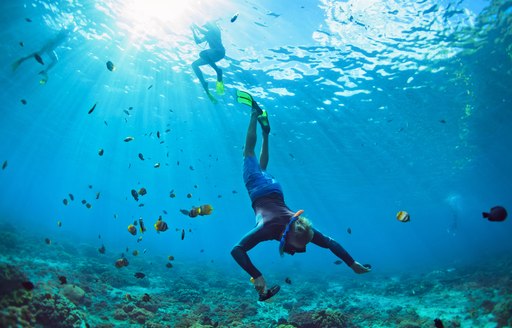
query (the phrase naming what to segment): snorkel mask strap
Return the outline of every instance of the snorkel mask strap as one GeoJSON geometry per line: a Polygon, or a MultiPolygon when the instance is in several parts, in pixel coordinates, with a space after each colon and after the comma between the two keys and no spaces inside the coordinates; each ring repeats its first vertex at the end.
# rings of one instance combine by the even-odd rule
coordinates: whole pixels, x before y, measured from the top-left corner
{"type": "Polygon", "coordinates": [[[301,209],[302,210],[297,211],[291,218],[289,223],[287,225],[280,240],[279,251],[279,253],[281,257],[284,256],[284,249],[285,247],[287,234],[288,234],[294,222],[298,220],[299,216],[305,211],[301,209]]]}

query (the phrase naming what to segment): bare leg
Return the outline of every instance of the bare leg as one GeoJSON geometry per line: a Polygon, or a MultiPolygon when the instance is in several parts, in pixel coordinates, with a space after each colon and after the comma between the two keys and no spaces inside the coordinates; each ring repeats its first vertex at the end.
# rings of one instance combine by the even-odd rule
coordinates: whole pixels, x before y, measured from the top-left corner
{"type": "Polygon", "coordinates": [[[268,145],[269,133],[262,132],[262,144],[260,156],[260,166],[262,170],[266,170],[269,160],[269,147],[268,145]]]}
{"type": "Polygon", "coordinates": [[[199,67],[207,64],[208,63],[201,58],[200,58],[193,62],[192,67],[201,84],[206,92],[209,93],[207,83],[204,78],[201,70],[199,67]]]}
{"type": "Polygon", "coordinates": [[[251,116],[248,128],[246,137],[246,141],[244,149],[244,157],[253,156],[255,156],[255,147],[257,139],[256,133],[257,123],[257,119],[258,115],[256,111],[253,109],[251,113],[251,116]]]}
{"type": "Polygon", "coordinates": [[[34,56],[38,53],[36,52],[33,53],[25,57],[23,57],[19,59],[15,62],[12,65],[12,67],[13,71],[17,71],[15,70],[25,61],[29,59],[34,58],[34,56]]]}
{"type": "Polygon", "coordinates": [[[222,69],[219,68],[216,64],[217,63],[210,63],[210,65],[215,71],[217,75],[217,80],[218,82],[222,82],[223,81],[222,76],[222,69]]]}

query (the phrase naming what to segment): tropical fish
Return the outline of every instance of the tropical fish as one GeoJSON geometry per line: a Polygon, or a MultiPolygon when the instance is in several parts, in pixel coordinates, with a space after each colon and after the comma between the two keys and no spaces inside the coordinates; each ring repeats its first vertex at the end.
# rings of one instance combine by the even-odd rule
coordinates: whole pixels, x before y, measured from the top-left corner
{"type": "Polygon", "coordinates": [[[350,234],[352,233],[352,231],[350,227],[348,228],[347,229],[347,233],[350,234]]]}
{"type": "Polygon", "coordinates": [[[160,216],[154,225],[155,228],[157,232],[163,232],[167,230],[168,230],[168,226],[166,222],[163,221],[161,216],[160,216]]]}
{"type": "Polygon", "coordinates": [[[505,208],[501,206],[495,206],[488,212],[482,212],[482,217],[488,219],[489,221],[496,222],[504,221],[506,218],[508,214],[505,208]]]}
{"type": "Polygon", "coordinates": [[[138,250],[134,250],[132,253],[133,256],[138,256],[139,252],[138,250]]]}
{"type": "Polygon", "coordinates": [[[115,70],[115,66],[111,61],[107,61],[106,64],[106,66],[109,71],[113,71],[115,70]]]}
{"type": "Polygon", "coordinates": [[[138,194],[142,196],[146,195],[147,193],[147,192],[146,188],[143,187],[139,189],[138,194]]]}
{"type": "Polygon", "coordinates": [[[24,99],[21,99],[21,103],[24,105],[28,104],[26,103],[28,102],[24,99]]]}
{"type": "Polygon", "coordinates": [[[181,238],[181,240],[184,240],[185,235],[185,231],[186,230],[182,229],[181,238]]]}
{"type": "Polygon", "coordinates": [[[117,268],[121,268],[127,266],[128,266],[129,263],[127,259],[123,257],[121,258],[117,260],[116,259],[115,266],[117,268]]]}
{"type": "Polygon", "coordinates": [[[230,20],[231,23],[234,23],[237,19],[239,15],[239,13],[235,13],[237,14],[234,14],[230,20]]]}
{"type": "Polygon", "coordinates": [[[9,161],[5,160],[2,165],[2,170],[3,170],[7,167],[8,163],[8,162],[9,161]]]}
{"type": "Polygon", "coordinates": [[[189,192],[186,196],[187,198],[191,198],[192,196],[191,192],[190,194],[189,192]]]}
{"type": "Polygon", "coordinates": [[[159,168],[161,164],[157,162],[157,163],[154,164],[154,168],[159,168]]]}
{"type": "Polygon", "coordinates": [[[212,213],[213,209],[213,208],[211,205],[207,204],[197,207],[193,207],[188,213],[189,217],[195,217],[198,215],[204,216],[205,215],[209,215],[212,213]]]}
{"type": "Polygon", "coordinates": [[[106,250],[105,246],[103,245],[99,248],[98,249],[99,253],[101,254],[105,254],[106,250]]]}
{"type": "Polygon", "coordinates": [[[28,281],[23,281],[21,284],[24,289],[28,291],[29,291],[33,290],[35,286],[34,285],[32,282],[28,281]]]}
{"type": "Polygon", "coordinates": [[[97,103],[96,102],[88,112],[88,114],[91,114],[94,110],[96,107],[97,103]]]}
{"type": "Polygon", "coordinates": [[[64,205],[68,205],[68,200],[67,199],[63,199],[63,203],[64,205]]]}
{"type": "Polygon", "coordinates": [[[69,196],[72,202],[74,199],[74,198],[73,194],[69,193],[69,196]]]}
{"type": "Polygon", "coordinates": [[[169,261],[173,261],[175,259],[174,256],[170,255],[169,254],[168,259],[169,261]]]}
{"type": "Polygon", "coordinates": [[[44,65],[44,62],[42,58],[39,54],[35,53],[34,56],[34,57],[38,63],[41,63],[39,64],[44,65]]]}
{"type": "Polygon", "coordinates": [[[136,190],[134,189],[132,189],[131,192],[132,197],[137,201],[139,200],[138,198],[138,194],[136,190]]]}
{"type": "Polygon", "coordinates": [[[101,147],[98,151],[98,155],[101,156],[103,156],[104,152],[104,151],[101,147]]]}
{"type": "Polygon", "coordinates": [[[138,156],[140,160],[144,160],[144,157],[142,153],[139,153],[138,156]]]}
{"type": "Polygon", "coordinates": [[[184,209],[180,209],[180,212],[185,215],[189,216],[190,214],[190,212],[188,210],[184,209]]]}
{"type": "Polygon", "coordinates": [[[141,272],[136,272],[134,275],[135,277],[139,279],[143,279],[145,276],[145,274],[141,272]]]}
{"type": "Polygon", "coordinates": [[[404,211],[399,211],[396,216],[397,220],[398,220],[405,223],[410,221],[410,216],[408,212],[404,211]]]}
{"type": "Polygon", "coordinates": [[[171,190],[169,194],[170,199],[171,198],[175,198],[176,197],[176,193],[175,195],[174,190],[171,190]]]}
{"type": "Polygon", "coordinates": [[[136,227],[132,224],[131,223],[128,227],[128,230],[132,235],[136,235],[137,231],[136,227]]]}
{"type": "Polygon", "coordinates": [[[171,268],[173,267],[172,263],[168,262],[166,265],[166,267],[170,269],[171,268]]]}
{"type": "Polygon", "coordinates": [[[288,277],[285,278],[285,283],[290,284],[292,284],[292,282],[290,278],[288,277]]]}
{"type": "Polygon", "coordinates": [[[60,227],[62,226],[62,222],[61,221],[57,221],[57,226],[60,227]]]}
{"type": "Polygon", "coordinates": [[[152,85],[150,85],[147,89],[149,90],[150,89],[154,86],[152,85]]]}
{"type": "Polygon", "coordinates": [[[51,244],[51,240],[49,238],[45,238],[45,243],[49,245],[51,244]]]}
{"type": "Polygon", "coordinates": [[[334,263],[334,264],[339,265],[343,263],[341,260],[336,260],[334,263]]]}
{"type": "Polygon", "coordinates": [[[67,282],[67,278],[64,276],[59,276],[58,278],[61,284],[66,284],[67,282]]]}
{"type": "Polygon", "coordinates": [[[139,219],[139,228],[141,233],[144,233],[146,230],[143,219],[141,216],[139,219]]]}
{"type": "Polygon", "coordinates": [[[129,136],[124,139],[125,142],[129,142],[135,139],[133,138],[135,137],[129,136]]]}

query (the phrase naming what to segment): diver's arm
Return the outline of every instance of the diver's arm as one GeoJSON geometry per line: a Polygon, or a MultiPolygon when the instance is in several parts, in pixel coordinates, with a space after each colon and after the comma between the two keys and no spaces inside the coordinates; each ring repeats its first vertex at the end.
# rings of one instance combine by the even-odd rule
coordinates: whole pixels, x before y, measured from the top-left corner
{"type": "Polygon", "coordinates": [[[271,232],[270,230],[262,226],[257,226],[242,238],[242,240],[236,245],[232,248],[231,254],[235,260],[240,266],[243,269],[252,277],[256,279],[262,276],[262,274],[254,265],[251,261],[247,253],[251,249],[261,242],[272,239],[271,232]]]}
{"type": "Polygon", "coordinates": [[[342,260],[350,267],[356,262],[345,249],[337,242],[333,239],[324,235],[316,229],[313,229],[314,233],[313,238],[311,242],[323,248],[327,248],[339,258],[342,260]]]}
{"type": "Polygon", "coordinates": [[[204,33],[201,28],[200,29],[197,25],[193,24],[191,27],[193,33],[194,41],[197,43],[195,44],[200,44],[206,41],[205,36],[204,38],[204,33]],[[199,32],[203,34],[203,37],[201,37],[198,35],[198,31],[199,32]]]}

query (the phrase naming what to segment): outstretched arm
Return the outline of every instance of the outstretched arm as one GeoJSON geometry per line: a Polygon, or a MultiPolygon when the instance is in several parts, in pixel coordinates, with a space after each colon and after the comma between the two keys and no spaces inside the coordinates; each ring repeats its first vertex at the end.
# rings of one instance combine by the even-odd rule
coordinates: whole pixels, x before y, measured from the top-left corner
{"type": "Polygon", "coordinates": [[[272,239],[270,231],[264,227],[259,225],[242,238],[242,239],[238,244],[233,247],[231,254],[237,263],[252,277],[256,279],[262,276],[261,272],[255,267],[248,256],[247,252],[254,247],[260,242],[272,239]]]}
{"type": "Polygon", "coordinates": [[[323,248],[327,248],[339,258],[345,262],[350,267],[355,261],[345,249],[337,242],[333,239],[324,235],[316,229],[313,229],[314,233],[313,238],[311,242],[323,248]]]}
{"type": "Polygon", "coordinates": [[[324,235],[317,230],[313,228],[314,234],[313,238],[311,242],[323,248],[327,248],[339,258],[345,262],[355,273],[366,273],[372,270],[368,267],[364,266],[358,262],[354,260],[348,252],[337,242],[333,239],[324,235]]]}

